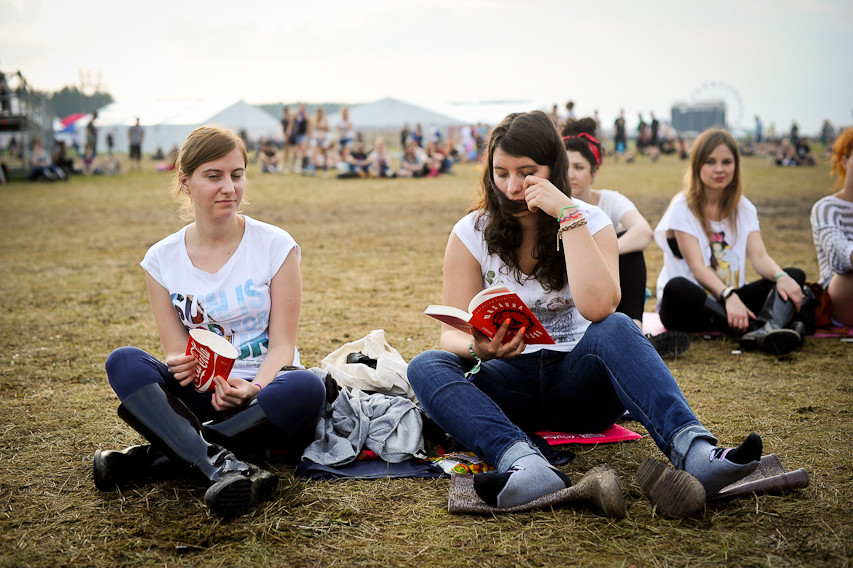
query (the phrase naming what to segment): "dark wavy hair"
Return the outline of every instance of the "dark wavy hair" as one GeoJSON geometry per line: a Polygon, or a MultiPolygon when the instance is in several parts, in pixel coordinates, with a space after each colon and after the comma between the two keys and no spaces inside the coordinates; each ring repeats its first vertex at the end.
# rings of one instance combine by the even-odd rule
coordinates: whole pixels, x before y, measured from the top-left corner
{"type": "MultiPolygon", "coordinates": [[[[513,215],[526,205],[509,200],[498,188],[494,180],[494,153],[497,148],[510,155],[528,157],[536,163],[550,168],[549,181],[567,196],[571,196],[571,189],[568,177],[568,159],[560,136],[550,117],[542,111],[511,114],[492,130],[487,149],[486,160],[481,177],[480,192],[471,211],[479,211],[478,224],[482,230],[490,254],[495,254],[509,267],[516,278],[522,280],[523,276],[518,259],[518,250],[522,243],[522,233],[520,225],[513,215]]],[[[536,262],[532,276],[547,290],[559,290],[568,283],[564,253],[555,248],[555,235],[560,225],[555,218],[540,210],[535,213],[537,225],[537,241],[532,252],[536,262]]]]}
{"type": "Polygon", "coordinates": [[[604,148],[599,142],[583,137],[579,137],[580,134],[588,134],[590,137],[595,138],[598,125],[594,119],[589,117],[585,117],[578,120],[566,122],[563,127],[562,132],[564,146],[566,151],[575,151],[580,153],[589,163],[593,173],[597,172],[601,165],[600,161],[596,157],[592,149],[593,145],[598,151],[602,162],[605,154],[604,148]]]}

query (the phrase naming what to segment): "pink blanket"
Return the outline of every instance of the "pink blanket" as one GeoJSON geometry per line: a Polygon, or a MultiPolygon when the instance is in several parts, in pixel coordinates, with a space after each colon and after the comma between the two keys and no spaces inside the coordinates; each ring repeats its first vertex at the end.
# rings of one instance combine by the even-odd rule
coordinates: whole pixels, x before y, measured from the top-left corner
{"type": "Polygon", "coordinates": [[[614,425],[598,433],[592,433],[578,434],[548,431],[537,432],[537,434],[543,438],[551,445],[576,444],[594,444],[636,440],[642,438],[642,436],[619,425],[614,425]]]}

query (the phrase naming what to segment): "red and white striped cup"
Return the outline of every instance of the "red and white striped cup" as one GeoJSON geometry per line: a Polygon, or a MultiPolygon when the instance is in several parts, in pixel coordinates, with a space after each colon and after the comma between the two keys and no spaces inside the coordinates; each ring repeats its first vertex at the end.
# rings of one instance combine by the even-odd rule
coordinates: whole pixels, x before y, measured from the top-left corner
{"type": "Polygon", "coordinates": [[[223,337],[208,330],[198,328],[190,330],[186,353],[193,356],[196,360],[195,376],[193,382],[195,389],[199,392],[206,392],[213,389],[214,385],[213,377],[218,376],[227,378],[239,353],[233,345],[223,337]]]}

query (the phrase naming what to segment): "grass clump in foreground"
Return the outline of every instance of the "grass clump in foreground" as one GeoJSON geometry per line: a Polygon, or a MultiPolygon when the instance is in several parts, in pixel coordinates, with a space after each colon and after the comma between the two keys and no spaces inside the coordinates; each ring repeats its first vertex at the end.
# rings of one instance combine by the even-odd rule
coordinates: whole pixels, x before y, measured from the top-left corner
{"type": "MultiPolygon", "coordinates": [[[[688,352],[668,364],[700,419],[726,444],[735,444],[751,430],[763,435],[766,451],[777,453],[789,468],[805,467],[813,477],[810,488],[783,496],[762,496],[709,506],[703,515],[676,521],[657,518],[633,479],[638,465],[647,456],[663,457],[648,437],[637,442],[575,449],[578,457],[563,469],[577,480],[590,467],[607,463],[619,473],[628,505],[628,518],[615,521],[578,507],[498,517],[450,516],[446,510],[448,480],[404,480],[308,482],[296,478],[288,465],[270,465],[282,476],[279,497],[242,518],[223,522],[204,507],[200,486],[178,480],[111,493],[98,493],[91,480],[91,458],[96,448],[119,448],[142,440],[116,416],[117,399],[106,382],[103,363],[112,348],[128,344],[161,353],[138,264],[148,246],[181,226],[168,195],[168,178],[145,171],[114,178],[74,178],[66,184],[12,184],[0,187],[0,295],[3,299],[0,332],[0,566],[428,566],[667,566],[732,564],[746,566],[845,566],[853,553],[853,460],[849,429],[853,399],[850,368],[852,345],[833,339],[808,339],[802,349],[779,359],[756,353],[733,354],[735,340],[695,338],[688,352]]],[[[437,344],[438,325],[420,312],[440,299],[443,248],[453,223],[464,214],[477,181],[477,166],[464,165],[453,176],[411,180],[340,180],[261,174],[252,166],[247,214],[288,229],[303,248],[304,303],[299,343],[304,363],[311,367],[340,345],[381,327],[406,359],[437,344]]],[[[767,249],[782,266],[802,266],[812,282],[819,276],[807,217],[812,203],[828,192],[828,168],[776,168],[755,157],[744,159],[745,194],[758,206],[767,249]]],[[[624,191],[655,226],[679,184],[686,164],[668,156],[655,163],[605,163],[596,186],[624,191]]],[[[662,255],[653,244],[647,253],[649,287],[653,290],[662,255]]],[[[636,422],[625,425],[646,434],[636,422]]]]}

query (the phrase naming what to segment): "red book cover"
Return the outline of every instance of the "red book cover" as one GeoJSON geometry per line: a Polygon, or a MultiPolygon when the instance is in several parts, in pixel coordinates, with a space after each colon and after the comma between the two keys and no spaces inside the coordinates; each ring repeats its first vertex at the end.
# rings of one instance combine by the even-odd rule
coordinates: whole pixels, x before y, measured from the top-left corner
{"type": "Polygon", "coordinates": [[[511,340],[521,328],[525,328],[524,338],[525,344],[555,344],[554,340],[529,308],[518,295],[502,286],[486,289],[475,296],[469,305],[469,313],[456,307],[432,305],[428,306],[425,313],[444,323],[469,332],[471,325],[489,337],[493,337],[502,323],[507,319],[511,322],[503,341],[505,343],[511,340]]]}

